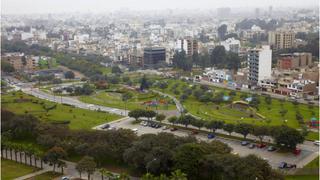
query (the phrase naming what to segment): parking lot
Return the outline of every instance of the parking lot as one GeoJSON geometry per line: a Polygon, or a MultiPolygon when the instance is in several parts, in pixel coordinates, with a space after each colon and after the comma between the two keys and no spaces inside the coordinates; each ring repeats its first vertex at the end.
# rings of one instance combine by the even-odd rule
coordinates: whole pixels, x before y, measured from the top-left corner
{"type": "MultiPolygon", "coordinates": [[[[301,153],[297,156],[290,152],[279,152],[278,150],[270,152],[266,149],[269,147],[259,148],[256,147],[252,149],[249,148],[249,145],[245,146],[241,146],[241,141],[238,140],[228,139],[220,137],[216,137],[212,139],[208,139],[207,134],[200,134],[192,135],[202,141],[211,142],[209,141],[217,140],[227,144],[233,149],[233,153],[241,156],[245,156],[250,154],[254,154],[268,161],[271,166],[275,168],[279,166],[281,162],[286,162],[292,164],[296,164],[298,168],[302,167],[317,156],[319,147],[311,144],[309,145],[303,145],[298,148],[302,149],[301,153]]],[[[171,131],[170,129],[164,130],[163,131],[163,127],[159,128],[154,128],[146,126],[141,125],[140,123],[134,124],[134,119],[128,118],[128,117],[120,120],[109,123],[111,128],[115,128],[116,129],[121,128],[134,130],[139,135],[151,133],[156,134],[161,132],[165,132],[172,133],[178,136],[187,136],[191,135],[191,131],[188,131],[179,129],[175,131],[171,131]]],[[[95,128],[101,130],[102,125],[95,128]]]]}

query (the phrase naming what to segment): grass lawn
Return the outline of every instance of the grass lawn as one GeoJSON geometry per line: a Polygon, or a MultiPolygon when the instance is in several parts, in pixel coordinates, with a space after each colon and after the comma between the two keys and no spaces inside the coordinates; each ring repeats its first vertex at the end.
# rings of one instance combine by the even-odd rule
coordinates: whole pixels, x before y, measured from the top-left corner
{"type": "Polygon", "coordinates": [[[6,109],[18,114],[23,114],[28,113],[33,115],[37,117],[43,121],[55,122],[64,121],[70,121],[69,125],[70,129],[90,129],[95,126],[103,123],[112,121],[121,118],[121,116],[102,112],[93,111],[77,108],[71,106],[59,104],[40,99],[20,92],[11,93],[2,95],[2,102],[1,104],[3,109],[6,109]],[[55,103],[57,108],[52,109],[47,113],[43,106],[52,107],[55,103]],[[22,98],[23,101],[19,102],[14,101],[22,98]],[[34,102],[38,101],[38,103],[34,102]],[[42,103],[43,105],[39,104],[42,103]]]}
{"type": "Polygon", "coordinates": [[[313,160],[304,167],[305,168],[319,168],[319,156],[313,160]]]}
{"type": "Polygon", "coordinates": [[[15,178],[23,176],[31,173],[37,170],[36,168],[32,167],[17,163],[13,161],[9,160],[1,159],[1,179],[4,180],[11,180],[15,178]]]}
{"type": "Polygon", "coordinates": [[[62,175],[61,173],[53,172],[47,172],[42,174],[41,174],[28,179],[26,180],[51,180],[58,177],[62,175]]]}
{"type": "MultiPolygon", "coordinates": [[[[172,110],[176,109],[176,107],[174,103],[168,98],[162,97],[158,94],[149,92],[150,93],[141,93],[134,90],[130,90],[130,91],[133,96],[132,98],[127,101],[126,105],[126,109],[131,110],[139,108],[144,109],[146,108],[156,110],[156,107],[152,106],[148,106],[143,104],[145,102],[158,100],[162,100],[169,103],[168,105],[162,104],[160,103],[157,108],[159,110],[172,110]]],[[[92,104],[96,104],[104,106],[117,108],[121,109],[125,109],[125,104],[122,100],[122,93],[116,92],[109,92],[101,91],[89,96],[82,96],[78,99],[84,102],[92,104]]]]}
{"type": "Polygon", "coordinates": [[[286,175],[285,180],[319,180],[319,176],[317,175],[293,175],[291,176],[287,176],[286,175]]]}
{"type": "Polygon", "coordinates": [[[310,131],[307,136],[306,139],[309,140],[314,141],[315,140],[319,140],[319,133],[317,132],[310,131]]]}
{"type": "MultiPolygon", "coordinates": [[[[265,98],[262,96],[258,96],[260,103],[258,109],[255,110],[256,112],[265,117],[264,119],[255,117],[250,117],[249,115],[250,113],[230,108],[229,103],[213,104],[215,103],[204,103],[196,100],[194,96],[190,95],[183,103],[184,107],[192,114],[202,118],[210,120],[210,119],[221,120],[225,121],[227,123],[233,123],[242,122],[260,125],[279,125],[286,124],[291,127],[296,128],[301,128],[296,118],[296,112],[299,111],[303,117],[306,122],[310,120],[310,118],[314,116],[317,117],[319,113],[318,107],[309,108],[308,105],[304,104],[293,105],[293,103],[286,101],[282,102],[278,99],[272,99],[271,105],[269,105],[265,102],[265,98]],[[283,118],[279,112],[282,108],[288,110],[283,118]]],[[[182,95],[184,89],[193,87],[191,82],[185,82],[181,80],[165,79],[168,83],[168,88],[162,90],[158,89],[163,92],[173,95],[178,98],[182,95]],[[172,88],[176,83],[177,89],[180,93],[179,95],[173,93],[172,88]]],[[[210,86],[208,87],[216,94],[220,92],[225,93],[223,94],[228,96],[231,91],[226,89],[210,86]]],[[[232,99],[232,101],[236,101],[241,100],[241,95],[246,94],[250,97],[251,95],[247,93],[243,93],[237,91],[235,96],[232,99]]],[[[310,138],[314,139],[316,134],[310,133],[310,138]]],[[[197,90],[201,85],[196,85],[197,90]]]]}

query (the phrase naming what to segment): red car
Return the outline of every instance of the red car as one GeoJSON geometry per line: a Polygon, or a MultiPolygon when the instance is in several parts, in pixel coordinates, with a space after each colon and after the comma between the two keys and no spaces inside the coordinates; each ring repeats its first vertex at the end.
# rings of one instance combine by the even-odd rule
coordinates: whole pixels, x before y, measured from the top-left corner
{"type": "Polygon", "coordinates": [[[257,144],[256,147],[258,148],[262,148],[266,147],[266,144],[257,144]]]}
{"type": "Polygon", "coordinates": [[[293,152],[295,155],[299,155],[301,153],[301,149],[296,148],[293,152]]]}

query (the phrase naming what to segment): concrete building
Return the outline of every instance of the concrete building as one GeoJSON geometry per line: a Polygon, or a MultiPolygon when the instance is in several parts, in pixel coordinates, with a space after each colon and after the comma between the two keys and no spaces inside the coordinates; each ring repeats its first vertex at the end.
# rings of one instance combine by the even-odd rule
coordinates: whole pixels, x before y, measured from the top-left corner
{"type": "Polygon", "coordinates": [[[155,65],[160,63],[164,63],[166,60],[166,49],[162,47],[152,47],[148,48],[145,48],[144,50],[143,61],[145,66],[150,66],[155,65]]]}
{"type": "Polygon", "coordinates": [[[257,83],[262,81],[260,80],[266,79],[270,79],[271,77],[272,55],[272,51],[269,46],[262,46],[261,48],[257,48],[251,49],[248,52],[248,67],[249,71],[248,80],[253,84],[259,84],[257,83]]]}
{"type": "Polygon", "coordinates": [[[292,48],[294,47],[295,37],[295,33],[290,31],[272,31],[274,32],[269,32],[268,41],[269,45],[271,45],[273,49],[281,49],[292,48]]]}
{"type": "Polygon", "coordinates": [[[241,46],[240,43],[240,41],[235,39],[236,38],[230,38],[226,39],[227,40],[221,42],[220,45],[224,46],[224,47],[226,51],[230,51],[236,53],[238,53],[241,46]]]}
{"type": "Polygon", "coordinates": [[[310,53],[294,53],[290,54],[280,54],[280,56],[278,60],[277,65],[279,69],[294,69],[309,66],[313,64],[312,58],[312,54],[310,53]]]}
{"type": "Polygon", "coordinates": [[[22,53],[5,53],[1,58],[1,60],[9,62],[14,68],[17,71],[21,71],[26,70],[30,71],[31,70],[35,70],[35,69],[38,65],[38,61],[30,56],[26,56],[22,53]]]}
{"type": "Polygon", "coordinates": [[[198,53],[198,41],[190,38],[186,38],[188,39],[178,39],[176,43],[176,51],[177,49],[180,53],[182,50],[185,51],[187,56],[191,56],[195,53],[198,53]]]}

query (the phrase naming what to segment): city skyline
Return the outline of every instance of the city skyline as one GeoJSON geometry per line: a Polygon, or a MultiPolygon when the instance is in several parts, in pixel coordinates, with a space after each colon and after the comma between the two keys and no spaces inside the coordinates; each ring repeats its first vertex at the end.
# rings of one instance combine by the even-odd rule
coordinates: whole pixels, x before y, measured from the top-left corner
{"type": "Polygon", "coordinates": [[[61,0],[23,0],[5,0],[1,4],[2,6],[1,10],[3,14],[21,14],[44,13],[59,13],[82,12],[104,12],[124,9],[137,10],[141,11],[144,10],[155,10],[178,9],[214,9],[223,7],[238,8],[267,8],[271,5],[273,8],[282,7],[315,7],[315,5],[318,5],[318,1],[315,0],[295,1],[294,5],[290,0],[277,1],[275,0],[261,0],[257,5],[256,1],[250,0],[243,0],[235,3],[235,2],[231,0],[223,1],[214,1],[204,0],[192,1],[194,0],[179,1],[161,0],[163,1],[145,0],[134,1],[132,0],[104,1],[100,0],[91,0],[93,1],[81,0],[78,1],[74,0],[63,1],[61,0]]]}

